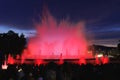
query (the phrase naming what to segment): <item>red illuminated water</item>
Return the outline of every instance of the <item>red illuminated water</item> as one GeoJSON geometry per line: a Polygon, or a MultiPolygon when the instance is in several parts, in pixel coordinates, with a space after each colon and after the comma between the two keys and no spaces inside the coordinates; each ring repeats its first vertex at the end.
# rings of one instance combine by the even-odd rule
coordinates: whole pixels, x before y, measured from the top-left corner
{"type": "Polygon", "coordinates": [[[34,65],[38,65],[38,66],[42,64],[43,64],[43,60],[41,59],[36,59],[34,63],[36,64],[34,65]]]}
{"type": "Polygon", "coordinates": [[[7,63],[10,64],[14,64],[15,62],[14,58],[9,54],[8,57],[7,63]]]}
{"type": "Polygon", "coordinates": [[[107,56],[103,56],[101,59],[102,63],[105,64],[109,63],[109,58],[107,56]]]}
{"type": "Polygon", "coordinates": [[[97,57],[96,56],[95,63],[98,65],[102,64],[101,63],[100,59],[97,57]]]}
{"type": "MultiPolygon", "coordinates": [[[[36,24],[36,34],[35,36],[30,38],[28,42],[27,48],[28,49],[24,50],[23,55],[25,59],[60,59],[61,56],[59,55],[62,55],[62,59],[78,59],[84,56],[84,58],[89,58],[87,51],[87,42],[84,30],[84,23],[82,22],[75,23],[71,23],[65,20],[63,20],[58,23],[51,15],[47,14],[46,16],[43,16],[43,18],[39,24],[36,24]]],[[[62,60],[61,61],[62,63],[62,60]]]]}
{"type": "Polygon", "coordinates": [[[78,62],[78,64],[82,65],[82,64],[86,65],[86,60],[84,58],[80,58],[78,62]]]}

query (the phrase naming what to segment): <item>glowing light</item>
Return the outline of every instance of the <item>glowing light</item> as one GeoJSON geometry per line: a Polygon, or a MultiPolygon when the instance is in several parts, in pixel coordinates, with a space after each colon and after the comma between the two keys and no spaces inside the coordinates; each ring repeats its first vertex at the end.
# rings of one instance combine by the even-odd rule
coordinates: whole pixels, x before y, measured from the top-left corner
{"type": "Polygon", "coordinates": [[[21,68],[17,71],[20,72],[22,71],[22,68],[21,68]]]}
{"type": "Polygon", "coordinates": [[[95,57],[103,57],[103,54],[99,54],[95,57]]]}
{"type": "Polygon", "coordinates": [[[5,60],[3,66],[2,64],[2,69],[5,70],[9,67],[8,66],[5,60]]]}

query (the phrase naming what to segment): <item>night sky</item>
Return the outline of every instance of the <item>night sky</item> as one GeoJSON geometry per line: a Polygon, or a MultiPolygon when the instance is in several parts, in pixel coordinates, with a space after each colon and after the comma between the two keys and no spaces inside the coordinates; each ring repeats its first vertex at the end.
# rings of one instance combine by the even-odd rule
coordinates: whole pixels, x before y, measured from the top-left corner
{"type": "Polygon", "coordinates": [[[35,29],[33,25],[33,20],[36,19],[42,14],[44,4],[46,7],[47,5],[49,12],[50,10],[51,15],[55,17],[58,21],[64,19],[69,18],[69,21],[75,23],[76,23],[79,21],[85,21],[86,23],[86,27],[85,25],[86,31],[89,37],[89,34],[92,34],[94,38],[93,43],[95,44],[99,44],[109,46],[117,46],[118,41],[120,38],[120,0],[0,0],[0,33],[2,33],[6,32],[11,29],[18,33],[23,33],[28,37],[33,34],[35,33],[35,29]]]}

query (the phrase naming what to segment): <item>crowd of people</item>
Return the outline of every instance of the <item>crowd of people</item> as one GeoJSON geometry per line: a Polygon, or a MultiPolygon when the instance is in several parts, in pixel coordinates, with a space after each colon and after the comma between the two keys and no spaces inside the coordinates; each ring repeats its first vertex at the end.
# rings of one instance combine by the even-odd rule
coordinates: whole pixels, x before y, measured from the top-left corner
{"type": "Polygon", "coordinates": [[[68,62],[64,62],[63,64],[59,65],[53,62],[49,62],[48,64],[42,64],[38,66],[39,65],[27,64],[18,65],[16,64],[12,65],[8,65],[8,68],[5,70],[0,69],[0,80],[119,80],[120,78],[119,76],[120,72],[120,64],[118,63],[110,63],[98,65],[88,64],[84,64],[78,65],[80,64],[75,64],[68,62]]]}

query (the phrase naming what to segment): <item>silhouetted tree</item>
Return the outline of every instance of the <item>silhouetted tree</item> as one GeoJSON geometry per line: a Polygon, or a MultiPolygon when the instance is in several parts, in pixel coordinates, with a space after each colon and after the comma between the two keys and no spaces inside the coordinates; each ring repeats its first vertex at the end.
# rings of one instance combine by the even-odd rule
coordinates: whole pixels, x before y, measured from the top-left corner
{"type": "Polygon", "coordinates": [[[21,34],[19,37],[18,33],[13,32],[15,31],[10,30],[6,33],[4,33],[0,34],[0,49],[1,53],[4,53],[4,55],[7,54],[13,54],[11,55],[21,54],[22,50],[25,48],[26,42],[26,37],[25,39],[24,34],[21,34]]]}

